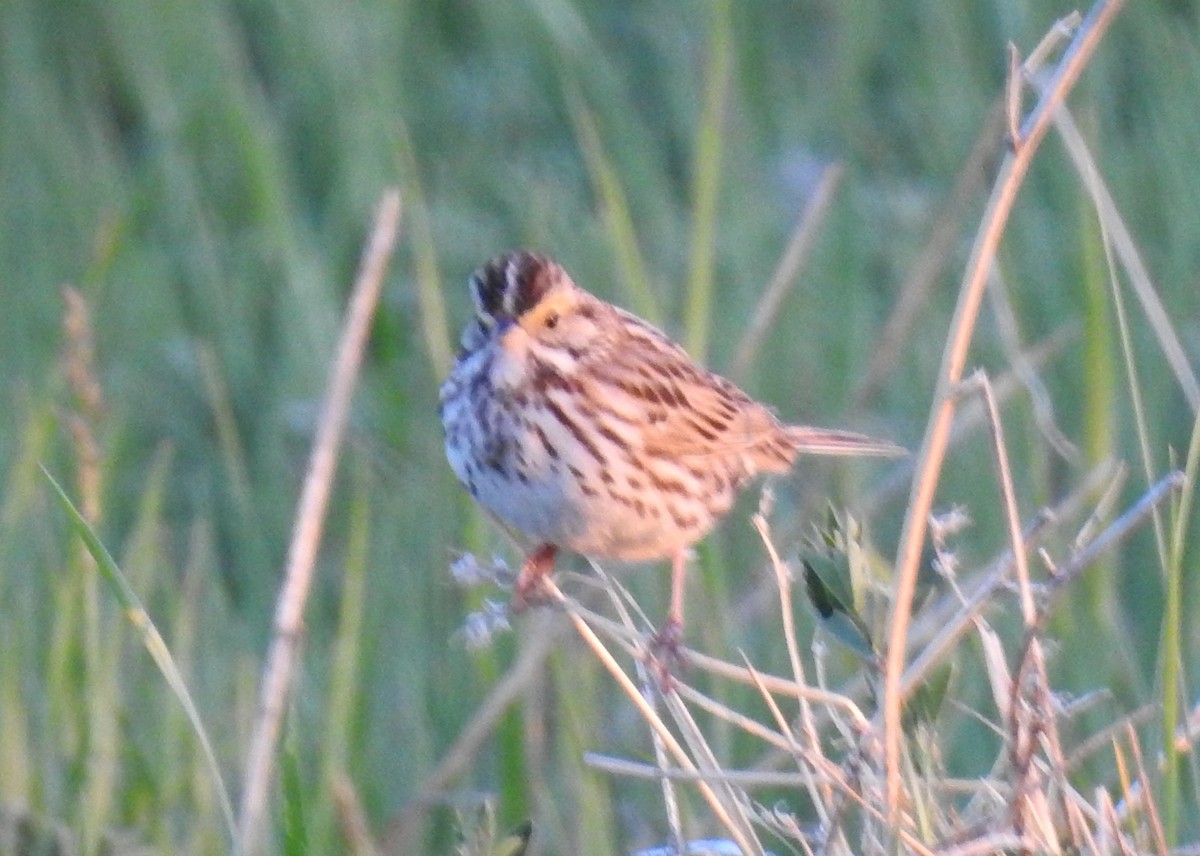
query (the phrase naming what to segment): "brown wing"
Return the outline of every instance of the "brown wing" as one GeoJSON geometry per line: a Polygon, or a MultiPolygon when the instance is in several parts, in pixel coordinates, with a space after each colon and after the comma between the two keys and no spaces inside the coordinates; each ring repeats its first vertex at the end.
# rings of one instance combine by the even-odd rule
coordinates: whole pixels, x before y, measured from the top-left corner
{"type": "Polygon", "coordinates": [[[623,336],[591,369],[601,392],[609,389],[609,405],[618,411],[630,398],[636,401],[641,419],[640,439],[643,450],[651,455],[677,459],[719,456],[725,458],[739,470],[785,470],[795,455],[789,434],[769,410],[746,395],[731,382],[700,367],[684,351],[661,332],[633,316],[621,312],[623,336]]]}
{"type": "Polygon", "coordinates": [[[848,431],[781,424],[770,409],[754,400],[728,380],[697,365],[682,348],[657,329],[633,316],[618,310],[623,334],[591,362],[588,373],[597,380],[596,395],[627,424],[626,438],[637,437],[637,445],[650,455],[676,459],[722,457],[734,471],[785,471],[798,453],[822,455],[891,456],[905,453],[903,449],[893,444],[848,431]]]}

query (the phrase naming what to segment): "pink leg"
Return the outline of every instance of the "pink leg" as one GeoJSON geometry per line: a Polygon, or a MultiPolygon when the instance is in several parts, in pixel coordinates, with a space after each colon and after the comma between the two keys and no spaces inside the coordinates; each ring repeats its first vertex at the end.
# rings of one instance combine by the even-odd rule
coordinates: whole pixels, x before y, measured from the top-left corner
{"type": "Polygon", "coordinates": [[[533,550],[527,557],[516,580],[514,588],[513,607],[519,611],[529,605],[544,602],[547,597],[543,591],[545,580],[553,573],[557,547],[551,544],[542,544],[533,550]]]}
{"type": "Polygon", "coordinates": [[[687,566],[687,551],[679,551],[672,558],[672,583],[670,609],[667,620],[669,625],[676,626],[681,636],[683,625],[684,589],[687,566]]]}

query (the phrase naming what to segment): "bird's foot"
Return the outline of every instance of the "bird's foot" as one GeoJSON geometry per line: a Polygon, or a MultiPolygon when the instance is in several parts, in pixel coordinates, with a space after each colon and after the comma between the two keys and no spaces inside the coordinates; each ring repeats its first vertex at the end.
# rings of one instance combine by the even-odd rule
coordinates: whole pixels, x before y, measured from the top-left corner
{"type": "Polygon", "coordinates": [[[543,605],[552,601],[551,593],[547,584],[553,572],[557,548],[550,544],[543,544],[534,549],[527,557],[515,581],[512,604],[515,611],[520,611],[530,606],[543,605]]]}
{"type": "Polygon", "coordinates": [[[663,693],[674,691],[676,682],[675,676],[683,672],[688,664],[682,650],[683,626],[682,621],[674,617],[668,617],[665,623],[650,640],[648,654],[648,662],[653,669],[657,670],[660,688],[663,693]]]}

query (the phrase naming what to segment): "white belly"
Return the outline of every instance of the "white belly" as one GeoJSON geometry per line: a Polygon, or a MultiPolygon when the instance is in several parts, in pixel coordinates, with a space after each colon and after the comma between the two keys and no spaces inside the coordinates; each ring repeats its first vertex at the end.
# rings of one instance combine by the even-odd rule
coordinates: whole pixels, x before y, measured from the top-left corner
{"type": "MultiPolygon", "coordinates": [[[[639,434],[627,432],[620,442],[588,429],[587,417],[573,409],[567,393],[553,389],[534,403],[515,407],[511,401],[490,396],[479,400],[472,398],[474,371],[487,365],[482,359],[458,367],[443,389],[442,397],[447,456],[456,475],[479,503],[498,518],[534,539],[593,557],[637,561],[669,557],[702,538],[733,499],[729,480],[715,490],[683,462],[657,459],[653,476],[645,471],[639,434]],[[652,487],[656,480],[676,486],[668,491],[652,487]]],[[[623,432],[640,430],[620,425],[623,432]]]]}

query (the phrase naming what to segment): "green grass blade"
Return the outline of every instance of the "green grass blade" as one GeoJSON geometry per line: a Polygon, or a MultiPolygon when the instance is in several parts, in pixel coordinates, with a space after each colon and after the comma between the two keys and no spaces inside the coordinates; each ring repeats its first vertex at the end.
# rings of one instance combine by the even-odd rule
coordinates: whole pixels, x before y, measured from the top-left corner
{"type": "Polygon", "coordinates": [[[398,124],[398,153],[401,173],[404,177],[404,192],[410,220],[409,233],[414,256],[416,293],[420,316],[420,325],[427,353],[437,381],[445,378],[454,362],[455,346],[449,331],[450,327],[446,310],[434,231],[420,176],[420,168],[407,127],[401,120],[398,124]]]}
{"type": "Polygon", "coordinates": [[[1200,415],[1193,422],[1185,468],[1185,482],[1172,523],[1170,549],[1167,571],[1163,626],[1163,735],[1165,759],[1164,781],[1165,831],[1167,842],[1172,846],[1177,843],[1181,803],[1179,778],[1180,752],[1176,739],[1180,705],[1180,672],[1183,662],[1182,625],[1183,567],[1200,455],[1200,415]]]}
{"type": "Polygon", "coordinates": [[[296,754],[294,734],[289,734],[284,751],[280,753],[280,782],[282,798],[282,853],[286,856],[301,856],[310,852],[309,839],[306,822],[305,790],[300,771],[300,764],[296,754]]]}
{"type": "Polygon", "coordinates": [[[689,352],[700,361],[705,360],[710,329],[714,268],[717,207],[721,173],[722,135],[725,106],[732,68],[731,6],[727,0],[714,3],[708,46],[708,67],[702,114],[697,134],[692,182],[692,226],[686,322],[686,342],[689,352]]]}
{"type": "Polygon", "coordinates": [[[660,308],[651,289],[637,241],[637,234],[631,210],[618,173],[604,149],[596,122],[583,97],[574,86],[566,86],[566,96],[579,147],[584,159],[603,214],[618,266],[634,312],[658,326],[662,323],[660,308]]]}
{"type": "Polygon", "coordinates": [[[321,751],[321,799],[314,808],[317,816],[313,823],[310,839],[328,848],[334,846],[337,831],[334,810],[333,783],[348,770],[351,756],[350,738],[352,734],[355,714],[361,708],[361,656],[364,639],[364,614],[367,603],[367,574],[370,564],[371,526],[371,502],[367,464],[360,457],[353,461],[353,489],[350,501],[349,527],[341,590],[341,603],[336,635],[333,644],[333,656],[321,751]]]}
{"type": "Polygon", "coordinates": [[[69,519],[71,527],[80,538],[95,561],[102,576],[132,625],[182,706],[192,725],[206,759],[227,825],[233,852],[237,852],[236,827],[232,806],[214,751],[197,709],[169,650],[138,597],[113,558],[59,484],[43,466],[42,471],[54,490],[69,519]]]}

